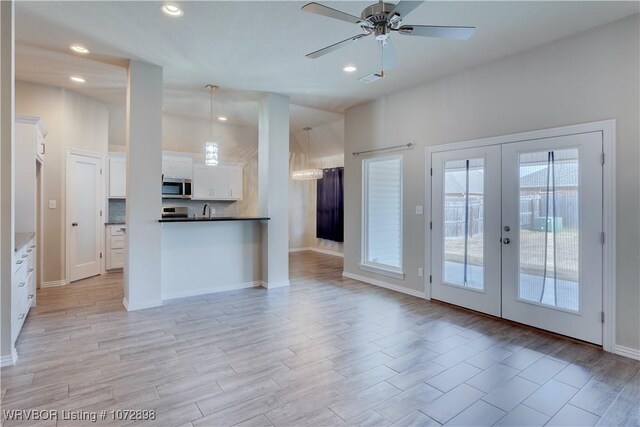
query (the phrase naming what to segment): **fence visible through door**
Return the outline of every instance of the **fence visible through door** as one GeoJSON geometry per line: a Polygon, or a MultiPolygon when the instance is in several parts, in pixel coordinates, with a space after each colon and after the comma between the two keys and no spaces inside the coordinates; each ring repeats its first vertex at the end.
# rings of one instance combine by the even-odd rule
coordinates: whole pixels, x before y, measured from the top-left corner
{"type": "Polygon", "coordinates": [[[603,175],[601,162],[603,146],[602,132],[583,133],[447,151],[443,149],[431,154],[431,237],[430,246],[432,277],[431,294],[433,298],[602,345],[603,251],[601,241],[603,226],[603,175]]]}

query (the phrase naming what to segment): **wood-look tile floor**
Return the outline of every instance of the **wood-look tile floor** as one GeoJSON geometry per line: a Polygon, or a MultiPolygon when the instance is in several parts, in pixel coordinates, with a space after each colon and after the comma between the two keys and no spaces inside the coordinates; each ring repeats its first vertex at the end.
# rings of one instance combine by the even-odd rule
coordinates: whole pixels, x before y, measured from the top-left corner
{"type": "MultiPolygon", "coordinates": [[[[157,411],[157,420],[135,424],[158,425],[262,426],[403,425],[640,425],[640,364],[590,346],[441,304],[393,292],[341,277],[342,259],[314,253],[298,253],[291,256],[291,288],[281,289],[249,289],[170,301],[160,308],[127,313],[122,306],[122,274],[110,274],[62,287],[38,291],[38,307],[31,312],[18,342],[19,360],[16,366],[1,370],[2,409],[52,409],[74,411],[108,411],[120,409],[145,409],[157,411]]],[[[29,425],[89,425],[94,423],[59,419],[21,423],[29,425]]],[[[127,424],[108,417],[97,424],[127,424]]]]}

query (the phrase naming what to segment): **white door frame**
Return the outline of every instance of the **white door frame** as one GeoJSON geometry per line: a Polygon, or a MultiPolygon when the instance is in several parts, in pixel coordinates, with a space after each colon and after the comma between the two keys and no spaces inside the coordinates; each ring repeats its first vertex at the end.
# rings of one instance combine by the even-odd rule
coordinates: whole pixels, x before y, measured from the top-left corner
{"type": "MultiPolygon", "coordinates": [[[[429,178],[425,190],[425,204],[427,215],[425,215],[425,269],[431,273],[431,233],[430,224],[432,211],[431,206],[431,155],[436,152],[517,142],[591,132],[601,132],[603,139],[604,164],[603,169],[603,229],[605,237],[603,248],[603,310],[605,314],[605,319],[603,327],[603,350],[615,353],[616,293],[616,187],[615,183],[616,169],[615,149],[616,139],[615,133],[616,123],[615,119],[600,121],[533,131],[465,141],[439,145],[425,148],[425,177],[429,178]]],[[[425,273],[425,299],[431,299],[431,291],[430,278],[425,273]]]]}
{"type": "MultiPolygon", "coordinates": [[[[67,148],[65,162],[65,193],[64,197],[65,201],[64,206],[65,236],[65,281],[67,285],[70,283],[70,273],[71,269],[70,258],[70,246],[69,242],[71,237],[71,227],[67,220],[68,212],[68,198],[70,193],[69,166],[71,159],[71,155],[76,155],[94,158],[100,161],[101,168],[100,179],[101,183],[100,188],[101,194],[98,195],[100,201],[102,217],[104,220],[105,208],[105,195],[104,164],[105,156],[101,153],[85,150],[73,148],[67,148]]],[[[104,240],[105,232],[103,228],[98,234],[99,245],[103,254],[100,260],[100,271],[103,272],[105,267],[104,246],[104,240]]]]}

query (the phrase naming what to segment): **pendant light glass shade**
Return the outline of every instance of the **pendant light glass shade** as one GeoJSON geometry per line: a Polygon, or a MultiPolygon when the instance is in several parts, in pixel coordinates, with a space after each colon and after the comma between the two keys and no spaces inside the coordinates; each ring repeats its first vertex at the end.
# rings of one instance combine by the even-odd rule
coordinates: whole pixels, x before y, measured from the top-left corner
{"type": "Polygon", "coordinates": [[[205,164],[208,166],[214,166],[218,165],[218,143],[211,141],[207,141],[205,144],[205,164]]]}
{"type": "Polygon", "coordinates": [[[218,87],[214,85],[210,84],[205,87],[210,88],[210,107],[211,139],[205,143],[205,164],[208,166],[214,166],[218,165],[219,161],[218,156],[218,143],[213,140],[213,93],[218,87]]]}
{"type": "MultiPolygon", "coordinates": [[[[290,177],[294,180],[315,180],[323,178],[323,169],[307,168],[309,169],[297,170],[292,172],[290,177]]],[[[307,146],[310,158],[310,126],[303,129],[307,131],[307,146]]],[[[309,166],[309,162],[307,159],[307,167],[309,166]]]]}

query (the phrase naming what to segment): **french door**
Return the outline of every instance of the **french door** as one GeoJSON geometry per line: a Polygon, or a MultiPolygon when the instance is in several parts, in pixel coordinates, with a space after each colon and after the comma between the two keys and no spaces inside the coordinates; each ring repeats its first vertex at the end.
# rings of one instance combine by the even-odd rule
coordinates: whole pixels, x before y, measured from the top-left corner
{"type": "Polygon", "coordinates": [[[500,215],[500,146],[483,147],[434,153],[432,157],[433,176],[432,187],[432,298],[448,302],[496,316],[501,316],[501,303],[500,270],[501,266],[499,237],[501,224],[500,215]]]}
{"type": "Polygon", "coordinates": [[[597,344],[602,344],[601,314],[602,310],[602,135],[601,131],[467,149],[432,153],[432,235],[431,245],[432,267],[432,298],[444,301],[597,344]]]}

